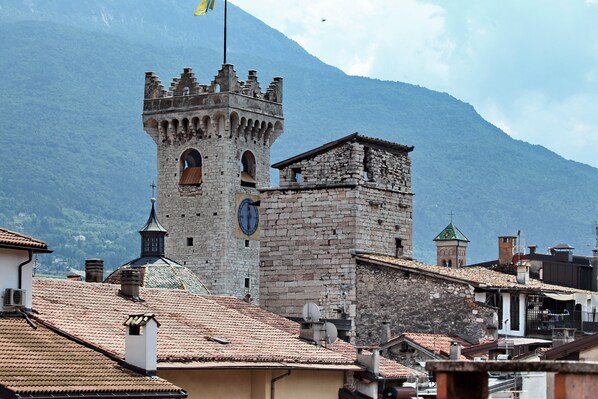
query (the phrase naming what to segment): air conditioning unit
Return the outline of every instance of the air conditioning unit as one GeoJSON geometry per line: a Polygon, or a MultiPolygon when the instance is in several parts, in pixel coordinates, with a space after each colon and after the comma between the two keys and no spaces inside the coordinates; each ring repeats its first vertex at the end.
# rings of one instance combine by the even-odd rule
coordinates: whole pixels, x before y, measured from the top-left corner
{"type": "Polygon", "coordinates": [[[14,289],[8,288],[5,290],[4,301],[4,307],[20,307],[24,306],[25,298],[25,290],[19,289],[14,289]]]}

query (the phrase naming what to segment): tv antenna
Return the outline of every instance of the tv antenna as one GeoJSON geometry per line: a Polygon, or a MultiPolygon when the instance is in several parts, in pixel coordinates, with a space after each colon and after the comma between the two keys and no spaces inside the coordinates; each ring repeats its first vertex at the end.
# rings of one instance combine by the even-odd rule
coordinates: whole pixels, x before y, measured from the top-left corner
{"type": "Polygon", "coordinates": [[[302,311],[302,316],[305,321],[309,323],[315,323],[319,322],[321,317],[321,313],[319,308],[315,303],[311,302],[304,304],[302,311]]]}

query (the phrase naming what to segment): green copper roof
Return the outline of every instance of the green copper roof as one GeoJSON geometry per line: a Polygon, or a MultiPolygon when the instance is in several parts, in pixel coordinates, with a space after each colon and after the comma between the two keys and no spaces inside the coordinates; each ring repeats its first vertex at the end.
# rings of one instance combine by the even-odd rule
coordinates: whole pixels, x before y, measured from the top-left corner
{"type": "Polygon", "coordinates": [[[443,229],[436,237],[433,241],[447,241],[456,240],[468,242],[470,241],[467,238],[457,227],[451,223],[443,229]]]}

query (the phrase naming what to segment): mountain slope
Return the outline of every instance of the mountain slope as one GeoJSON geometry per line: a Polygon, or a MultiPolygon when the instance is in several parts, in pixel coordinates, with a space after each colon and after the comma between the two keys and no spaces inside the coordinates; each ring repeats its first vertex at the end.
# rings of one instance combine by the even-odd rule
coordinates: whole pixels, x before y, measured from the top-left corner
{"type": "MultiPolygon", "coordinates": [[[[81,267],[84,257],[104,257],[109,267],[115,267],[138,254],[138,239],[135,232],[144,222],[149,206],[150,184],[155,178],[155,145],[142,130],[141,117],[144,71],[155,70],[166,85],[187,66],[192,66],[202,83],[209,81],[221,66],[221,50],[216,41],[203,40],[200,47],[190,42],[185,2],[159,1],[141,6],[142,2],[56,1],[5,1],[0,1],[0,72],[4,82],[0,107],[0,225],[45,238],[56,251],[53,257],[55,268],[81,267]],[[104,6],[121,23],[109,25],[92,18],[104,6]],[[169,27],[161,36],[157,21],[169,9],[169,27]],[[142,11],[130,14],[137,5],[142,11]],[[29,12],[31,3],[37,12],[29,12]]],[[[472,107],[446,94],[407,84],[347,76],[337,69],[320,63],[295,44],[231,5],[231,37],[244,39],[230,42],[229,57],[242,80],[248,69],[257,69],[263,88],[276,75],[284,76],[285,132],[273,147],[273,163],[354,131],[414,146],[413,169],[415,257],[434,262],[433,238],[449,221],[449,211],[455,212],[454,221],[470,240],[470,262],[496,257],[496,235],[512,234],[521,229],[531,243],[544,247],[564,241],[587,253],[586,243],[592,243],[592,222],[598,215],[598,169],[563,159],[541,147],[517,141],[482,119],[472,107]]],[[[192,19],[197,37],[217,37],[218,23],[207,17],[192,19]]]]}

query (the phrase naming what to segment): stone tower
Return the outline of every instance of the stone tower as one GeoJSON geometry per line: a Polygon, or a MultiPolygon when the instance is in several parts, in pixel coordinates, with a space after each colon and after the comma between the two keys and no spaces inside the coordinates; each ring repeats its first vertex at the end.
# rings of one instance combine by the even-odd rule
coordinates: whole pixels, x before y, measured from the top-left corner
{"type": "Polygon", "coordinates": [[[336,324],[341,338],[349,339],[355,326],[351,324],[356,316],[357,287],[355,254],[363,251],[395,257],[410,258],[412,253],[412,202],[410,160],[411,147],[354,133],[274,165],[280,172],[280,188],[262,189],[262,209],[268,210],[264,217],[264,233],[261,239],[261,306],[273,312],[290,317],[301,316],[303,304],[313,301],[320,306],[323,316],[336,324]]]}
{"type": "Polygon", "coordinates": [[[434,239],[436,243],[437,253],[437,265],[440,266],[456,268],[463,267],[467,265],[466,257],[467,253],[467,247],[469,240],[452,222],[442,230],[434,239]]]}
{"type": "Polygon", "coordinates": [[[239,297],[251,294],[255,300],[259,300],[259,242],[261,225],[259,219],[260,196],[257,188],[269,186],[270,146],[283,131],[282,92],[282,78],[275,78],[265,92],[261,91],[255,71],[249,71],[248,81],[239,81],[232,65],[224,64],[210,85],[199,84],[190,68],[185,68],[180,78],[175,78],[167,91],[153,72],[146,73],[143,118],[144,128],[157,145],[158,195],[160,221],[169,232],[166,242],[166,255],[178,260],[195,272],[213,294],[232,295],[239,297]]]}

